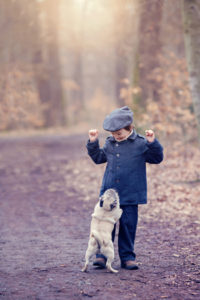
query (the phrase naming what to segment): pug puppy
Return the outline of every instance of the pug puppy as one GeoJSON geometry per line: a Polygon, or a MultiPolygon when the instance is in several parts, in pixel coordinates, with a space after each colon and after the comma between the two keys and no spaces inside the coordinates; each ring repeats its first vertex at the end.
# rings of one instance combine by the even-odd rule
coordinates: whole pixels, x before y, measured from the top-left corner
{"type": "Polygon", "coordinates": [[[94,254],[98,254],[100,253],[104,255],[107,259],[106,266],[109,271],[115,273],[119,272],[117,270],[113,269],[111,265],[114,259],[114,248],[111,235],[113,230],[114,226],[120,218],[122,214],[122,210],[119,205],[119,197],[117,192],[113,189],[107,189],[104,193],[100,198],[98,202],[95,207],[91,222],[90,231],[90,235],[89,239],[88,246],[85,257],[85,265],[82,271],[86,273],[90,259],[94,254]]]}

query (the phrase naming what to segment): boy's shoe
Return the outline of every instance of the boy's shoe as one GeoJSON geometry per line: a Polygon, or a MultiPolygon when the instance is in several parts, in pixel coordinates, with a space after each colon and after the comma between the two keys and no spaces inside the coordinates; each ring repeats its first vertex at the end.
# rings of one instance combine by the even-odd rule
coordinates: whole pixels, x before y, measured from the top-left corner
{"type": "Polygon", "coordinates": [[[100,257],[96,258],[96,259],[93,263],[93,265],[98,267],[102,269],[105,268],[106,268],[106,261],[103,257],[100,257]]]}
{"type": "Polygon", "coordinates": [[[127,260],[129,261],[121,262],[121,267],[128,270],[136,270],[140,268],[135,264],[133,260],[127,260]]]}

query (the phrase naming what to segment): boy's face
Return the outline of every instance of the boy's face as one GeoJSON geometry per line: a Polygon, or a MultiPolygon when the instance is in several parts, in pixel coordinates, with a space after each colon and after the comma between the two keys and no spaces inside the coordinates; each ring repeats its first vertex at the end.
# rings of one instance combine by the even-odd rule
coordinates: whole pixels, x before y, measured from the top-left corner
{"type": "Polygon", "coordinates": [[[130,133],[130,131],[125,130],[127,129],[122,128],[122,129],[112,132],[111,133],[114,138],[118,141],[120,141],[126,139],[130,133]]]}

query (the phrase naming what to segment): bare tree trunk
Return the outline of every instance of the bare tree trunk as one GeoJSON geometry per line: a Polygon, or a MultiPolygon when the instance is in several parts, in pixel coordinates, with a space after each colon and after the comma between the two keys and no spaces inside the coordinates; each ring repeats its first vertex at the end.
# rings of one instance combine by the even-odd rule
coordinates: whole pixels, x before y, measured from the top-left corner
{"type": "Polygon", "coordinates": [[[58,31],[57,33],[58,28],[57,24],[59,21],[59,7],[60,1],[50,0],[47,3],[47,22],[49,39],[48,44],[48,49],[49,71],[50,93],[51,93],[49,101],[51,105],[49,113],[49,125],[64,125],[64,118],[63,109],[64,111],[63,102],[62,90],[61,79],[61,74],[59,56],[58,49],[59,45],[58,36],[58,31]]]}
{"type": "Polygon", "coordinates": [[[55,126],[60,126],[65,125],[64,101],[63,101],[60,64],[59,57],[58,49],[59,45],[58,38],[58,28],[57,24],[59,20],[59,7],[60,1],[48,0],[42,5],[43,12],[45,10],[45,17],[44,22],[46,26],[45,30],[45,39],[42,40],[41,47],[41,53],[36,53],[35,60],[35,75],[41,101],[45,106],[45,110],[44,114],[45,120],[45,126],[47,127],[57,125],[55,126]]]}
{"type": "Polygon", "coordinates": [[[159,91],[161,87],[161,83],[158,81],[156,79],[155,73],[156,69],[160,67],[159,58],[162,48],[161,40],[160,35],[161,26],[163,1],[157,0],[152,1],[144,0],[140,5],[140,18],[139,35],[140,37],[138,53],[139,61],[139,83],[142,91],[141,93],[142,103],[145,104],[147,99],[152,99],[158,101],[160,97],[159,95],[159,91]]]}
{"type": "Polygon", "coordinates": [[[189,72],[190,78],[190,84],[194,109],[197,121],[198,128],[199,140],[200,142],[200,0],[182,0],[182,8],[184,24],[185,46],[189,72]]]}
{"type": "Polygon", "coordinates": [[[122,106],[126,104],[126,93],[131,85],[132,77],[132,68],[129,67],[133,65],[132,64],[133,54],[136,48],[136,38],[137,34],[136,31],[138,18],[135,12],[136,6],[137,8],[137,3],[131,0],[123,1],[125,0],[119,0],[118,4],[115,8],[115,14],[114,12],[115,22],[115,37],[116,41],[115,45],[116,65],[116,77],[115,81],[116,95],[117,105],[122,106]],[[125,94],[122,92],[125,91],[125,94]]]}
{"type": "Polygon", "coordinates": [[[67,125],[77,124],[81,120],[85,110],[85,98],[84,75],[84,65],[85,37],[85,23],[87,20],[87,8],[88,0],[82,2],[78,4],[73,0],[60,0],[61,4],[60,9],[60,26],[63,28],[59,32],[60,39],[61,43],[61,54],[60,56],[63,86],[63,97],[66,104],[66,111],[65,113],[67,121],[67,125]]]}
{"type": "Polygon", "coordinates": [[[121,91],[124,88],[126,88],[126,84],[124,84],[124,80],[128,78],[127,69],[127,64],[126,49],[126,44],[127,44],[125,40],[127,37],[126,32],[126,28],[125,24],[128,16],[125,10],[125,2],[120,0],[115,8],[115,12],[114,14],[115,20],[114,25],[115,23],[115,33],[116,41],[115,45],[116,67],[116,81],[115,85],[116,91],[116,101],[119,106],[123,106],[124,104],[124,99],[120,97],[121,91]]]}

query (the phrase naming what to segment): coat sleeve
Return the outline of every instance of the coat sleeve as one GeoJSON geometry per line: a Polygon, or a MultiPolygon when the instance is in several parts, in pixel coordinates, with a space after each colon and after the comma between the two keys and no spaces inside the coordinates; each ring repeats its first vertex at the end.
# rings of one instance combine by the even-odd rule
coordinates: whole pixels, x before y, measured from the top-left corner
{"type": "Polygon", "coordinates": [[[86,147],[87,147],[88,153],[92,160],[97,164],[99,164],[107,162],[107,158],[105,152],[105,146],[102,148],[100,148],[99,144],[99,140],[97,139],[96,141],[92,142],[91,142],[88,140],[86,147]]]}
{"type": "Polygon", "coordinates": [[[156,138],[153,143],[146,142],[146,150],[144,154],[145,156],[145,161],[152,164],[159,164],[163,159],[163,148],[162,146],[156,138]]]}

